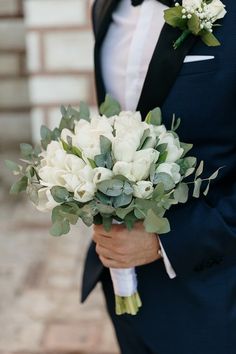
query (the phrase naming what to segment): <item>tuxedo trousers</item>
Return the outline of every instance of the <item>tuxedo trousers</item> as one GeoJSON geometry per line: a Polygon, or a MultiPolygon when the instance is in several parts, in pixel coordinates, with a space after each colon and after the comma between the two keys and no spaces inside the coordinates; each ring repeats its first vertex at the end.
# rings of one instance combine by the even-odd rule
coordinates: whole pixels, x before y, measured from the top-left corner
{"type": "Polygon", "coordinates": [[[142,300],[142,306],[136,316],[126,315],[116,316],[115,311],[115,304],[113,288],[109,270],[104,268],[100,277],[108,311],[114,326],[122,354],[225,354],[236,354],[236,268],[234,256],[231,261],[226,261],[206,269],[184,277],[178,276],[174,279],[170,279],[167,274],[163,262],[159,260],[150,264],[136,268],[138,280],[138,290],[142,300]]]}

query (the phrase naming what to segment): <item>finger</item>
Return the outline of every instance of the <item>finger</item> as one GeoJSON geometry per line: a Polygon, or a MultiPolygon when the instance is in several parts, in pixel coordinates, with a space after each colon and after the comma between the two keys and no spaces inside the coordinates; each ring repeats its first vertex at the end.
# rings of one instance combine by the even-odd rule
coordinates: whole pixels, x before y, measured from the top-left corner
{"type": "Polygon", "coordinates": [[[107,258],[102,256],[99,256],[100,259],[103,265],[108,268],[115,268],[124,269],[129,268],[129,265],[126,265],[120,262],[116,261],[112,259],[107,258]]]}
{"type": "Polygon", "coordinates": [[[97,244],[96,247],[96,251],[99,256],[102,256],[108,259],[114,260],[115,261],[120,262],[125,264],[126,262],[126,258],[125,256],[118,253],[110,249],[108,249],[104,247],[99,244],[97,244]]]}

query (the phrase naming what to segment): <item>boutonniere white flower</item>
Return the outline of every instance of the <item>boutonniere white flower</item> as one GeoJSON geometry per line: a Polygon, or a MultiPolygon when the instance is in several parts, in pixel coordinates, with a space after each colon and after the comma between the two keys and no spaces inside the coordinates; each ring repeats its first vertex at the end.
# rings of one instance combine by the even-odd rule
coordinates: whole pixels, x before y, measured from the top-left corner
{"type": "Polygon", "coordinates": [[[174,7],[173,7],[164,11],[165,12],[164,17],[166,22],[173,27],[179,28],[182,32],[182,34],[174,43],[174,49],[177,49],[190,34],[196,35],[201,37],[202,41],[208,46],[219,46],[220,44],[219,40],[214,36],[213,32],[213,28],[220,25],[215,23],[218,20],[222,18],[226,15],[225,5],[219,0],[183,0],[181,5],[177,2],[174,7]]]}

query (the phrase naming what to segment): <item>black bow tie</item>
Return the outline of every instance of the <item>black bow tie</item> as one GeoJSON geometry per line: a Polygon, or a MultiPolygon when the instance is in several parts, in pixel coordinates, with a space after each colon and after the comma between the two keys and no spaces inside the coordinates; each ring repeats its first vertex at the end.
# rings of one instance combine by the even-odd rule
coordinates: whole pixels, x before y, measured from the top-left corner
{"type": "MultiPolygon", "coordinates": [[[[160,2],[165,5],[170,7],[173,6],[174,1],[172,0],[157,0],[160,2]]],[[[131,0],[131,2],[133,6],[137,6],[143,3],[145,1],[143,0],[131,0]]]]}

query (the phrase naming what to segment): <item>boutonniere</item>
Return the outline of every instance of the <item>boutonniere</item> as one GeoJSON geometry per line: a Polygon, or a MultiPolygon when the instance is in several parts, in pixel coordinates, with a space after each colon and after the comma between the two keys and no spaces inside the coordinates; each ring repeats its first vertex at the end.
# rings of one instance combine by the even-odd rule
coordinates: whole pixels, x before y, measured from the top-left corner
{"type": "Polygon", "coordinates": [[[222,18],[226,15],[225,5],[219,0],[183,0],[181,5],[177,2],[174,7],[173,7],[164,11],[164,17],[166,22],[173,27],[179,28],[182,32],[181,36],[174,42],[174,49],[178,48],[188,36],[190,34],[201,37],[202,41],[208,46],[219,46],[220,44],[219,40],[214,36],[213,32],[213,28],[221,25],[214,23],[218,20],[222,18]]]}

